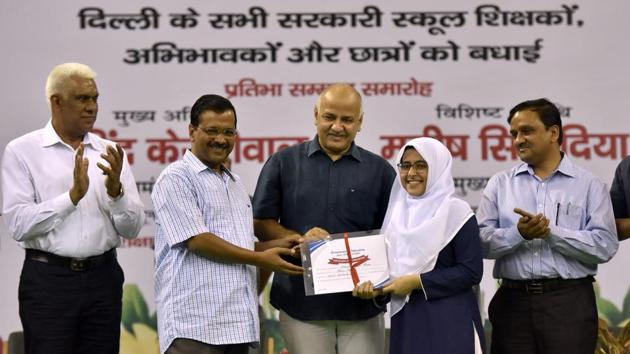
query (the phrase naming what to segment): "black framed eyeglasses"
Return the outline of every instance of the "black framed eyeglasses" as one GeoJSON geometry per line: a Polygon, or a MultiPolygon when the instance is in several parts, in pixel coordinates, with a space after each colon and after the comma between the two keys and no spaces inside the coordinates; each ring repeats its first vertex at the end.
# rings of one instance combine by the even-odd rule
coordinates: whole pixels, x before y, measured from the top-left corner
{"type": "Polygon", "coordinates": [[[400,171],[406,173],[408,173],[411,169],[412,168],[417,172],[419,172],[424,171],[428,169],[428,164],[424,161],[417,161],[412,163],[406,162],[398,163],[397,165],[400,171]]]}

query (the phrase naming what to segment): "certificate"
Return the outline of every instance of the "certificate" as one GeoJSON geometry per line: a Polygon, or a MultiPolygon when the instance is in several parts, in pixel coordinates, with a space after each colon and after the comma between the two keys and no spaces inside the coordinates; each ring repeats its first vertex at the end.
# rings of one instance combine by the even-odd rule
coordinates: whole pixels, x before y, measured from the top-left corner
{"type": "Polygon", "coordinates": [[[301,244],[302,264],[304,268],[304,283],[306,295],[314,295],[352,291],[356,284],[371,281],[375,288],[382,287],[389,279],[389,272],[384,234],[380,234],[378,230],[331,235],[325,240],[320,240],[301,244]]]}

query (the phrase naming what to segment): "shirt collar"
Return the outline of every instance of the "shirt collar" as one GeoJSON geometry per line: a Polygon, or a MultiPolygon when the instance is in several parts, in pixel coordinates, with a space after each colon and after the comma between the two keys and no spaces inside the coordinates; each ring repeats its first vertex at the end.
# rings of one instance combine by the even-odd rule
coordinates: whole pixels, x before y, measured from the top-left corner
{"type": "MultiPolygon", "coordinates": [[[[59,143],[65,144],[57,133],[52,125],[52,121],[50,119],[44,128],[43,131],[42,147],[52,146],[59,143]]],[[[93,137],[88,133],[86,133],[83,138],[83,145],[88,146],[94,147],[95,142],[93,137]]]]}
{"type": "Polygon", "coordinates": [[[566,175],[570,177],[576,177],[577,173],[577,170],[575,165],[564,152],[561,151],[562,158],[560,164],[557,169],[557,171],[566,175]]]}
{"type": "MultiPolygon", "coordinates": [[[[307,153],[308,157],[311,157],[315,153],[319,151],[325,154],[325,151],[320,146],[317,134],[312,140],[308,142],[307,153]]],[[[342,156],[350,156],[355,159],[359,162],[362,162],[361,153],[356,144],[352,141],[350,149],[342,156]]]]}
{"type": "MultiPolygon", "coordinates": [[[[561,161],[559,165],[556,170],[552,174],[552,175],[558,172],[570,177],[575,177],[577,173],[575,164],[571,161],[565,153],[561,151],[561,161]]],[[[532,167],[526,163],[522,163],[516,168],[515,175],[518,175],[523,173],[527,173],[534,176],[534,172],[532,167]]]]}
{"type": "MultiPolygon", "coordinates": [[[[217,173],[215,170],[211,169],[202,162],[198,157],[194,155],[190,149],[187,149],[184,155],[183,160],[192,167],[193,171],[197,174],[205,170],[207,170],[213,173],[217,173]]],[[[227,174],[229,178],[235,181],[234,177],[231,173],[225,166],[221,165],[221,171],[227,174]]]]}

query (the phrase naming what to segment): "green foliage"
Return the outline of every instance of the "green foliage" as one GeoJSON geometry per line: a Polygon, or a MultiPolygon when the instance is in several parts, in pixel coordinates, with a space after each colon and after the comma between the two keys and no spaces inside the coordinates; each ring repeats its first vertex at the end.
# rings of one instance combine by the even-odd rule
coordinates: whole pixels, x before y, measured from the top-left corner
{"type": "Polygon", "coordinates": [[[612,302],[600,296],[599,288],[595,286],[596,296],[596,300],[599,316],[602,319],[607,323],[609,327],[624,327],[626,323],[630,320],[630,288],[625,296],[621,310],[612,302]]]}
{"type": "Polygon", "coordinates": [[[622,312],[622,317],[625,319],[630,319],[630,289],[629,289],[624,298],[622,312]]]}
{"type": "Polygon", "coordinates": [[[149,322],[147,324],[150,328],[155,329],[157,332],[157,312],[154,312],[152,316],[149,318],[149,322]]]}
{"type": "Polygon", "coordinates": [[[618,332],[615,336],[615,331],[611,331],[608,327],[607,323],[601,319],[599,320],[598,339],[598,347],[595,354],[630,354],[630,322],[627,321],[627,323],[624,327],[618,328],[618,332]]]}
{"type": "Polygon", "coordinates": [[[608,300],[603,298],[598,298],[596,300],[599,316],[601,318],[606,321],[609,326],[617,326],[621,322],[622,318],[622,314],[619,310],[615,304],[608,300]]]}
{"type": "Polygon", "coordinates": [[[625,295],[621,310],[614,304],[610,301],[600,296],[599,288],[595,286],[596,300],[599,316],[598,346],[596,354],[630,354],[630,288],[625,295]]]}
{"type": "Polygon", "coordinates": [[[157,330],[157,315],[155,312],[150,316],[148,308],[144,297],[136,284],[125,284],[123,288],[122,313],[121,321],[124,328],[130,333],[135,335],[132,325],[135,323],[140,323],[145,324],[152,329],[157,330]]]}
{"type": "MultiPolygon", "coordinates": [[[[279,321],[272,319],[264,320],[263,319],[263,323],[261,337],[266,341],[270,340],[268,338],[273,338],[273,353],[281,353],[286,347],[285,343],[280,330],[279,321]]],[[[263,341],[263,345],[266,346],[268,342],[264,342],[263,341]]],[[[267,348],[265,346],[265,351],[267,348]]]]}

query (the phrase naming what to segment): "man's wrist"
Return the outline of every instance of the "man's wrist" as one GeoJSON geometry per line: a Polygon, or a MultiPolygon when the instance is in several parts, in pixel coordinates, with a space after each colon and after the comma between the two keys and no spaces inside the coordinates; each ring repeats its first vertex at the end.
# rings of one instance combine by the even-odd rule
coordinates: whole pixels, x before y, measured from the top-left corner
{"type": "Polygon", "coordinates": [[[73,189],[70,189],[69,193],[69,197],[71,201],[74,206],[78,205],[78,203],[80,200],[80,198],[76,196],[76,194],[73,189]]]}
{"type": "Polygon", "coordinates": [[[516,229],[514,234],[522,241],[530,241],[533,239],[523,233],[518,227],[517,225],[515,228],[516,229]]]}
{"type": "Polygon", "coordinates": [[[252,262],[251,264],[257,267],[262,268],[264,267],[263,254],[261,253],[265,251],[263,250],[259,251],[256,251],[252,252],[251,256],[252,262]]]}
{"type": "Polygon", "coordinates": [[[124,191],[122,183],[119,183],[119,185],[117,189],[114,189],[114,192],[110,192],[108,189],[108,195],[115,201],[119,200],[124,195],[124,191]]]}

